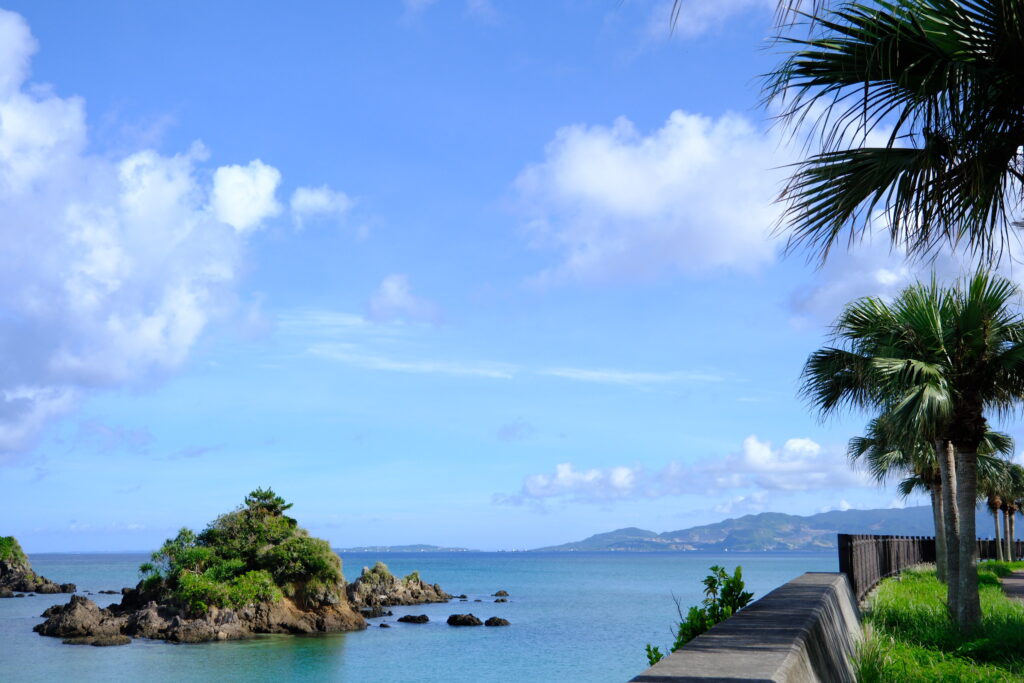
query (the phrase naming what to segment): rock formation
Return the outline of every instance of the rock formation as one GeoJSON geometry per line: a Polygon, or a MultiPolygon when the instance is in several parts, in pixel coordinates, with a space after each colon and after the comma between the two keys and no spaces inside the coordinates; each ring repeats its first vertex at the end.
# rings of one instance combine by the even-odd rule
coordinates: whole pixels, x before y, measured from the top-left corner
{"type": "Polygon", "coordinates": [[[47,594],[66,593],[74,593],[76,589],[75,583],[58,584],[44,577],[37,575],[33,570],[28,558],[15,537],[0,537],[0,598],[9,598],[23,592],[47,594]]]}
{"type": "Polygon", "coordinates": [[[347,594],[350,602],[367,617],[383,616],[385,607],[400,605],[409,605],[446,602],[453,597],[443,591],[438,584],[431,585],[422,580],[417,571],[401,579],[392,574],[383,562],[377,562],[373,568],[364,567],[359,578],[347,586],[347,594]]]}

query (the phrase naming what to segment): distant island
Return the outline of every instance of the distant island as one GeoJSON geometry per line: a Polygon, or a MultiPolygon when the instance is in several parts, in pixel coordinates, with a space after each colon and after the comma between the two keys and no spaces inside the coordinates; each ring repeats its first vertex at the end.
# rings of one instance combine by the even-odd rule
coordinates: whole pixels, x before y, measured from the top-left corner
{"type": "Polygon", "coordinates": [[[374,553],[407,552],[477,552],[470,549],[458,547],[445,547],[433,545],[421,544],[413,544],[411,545],[377,546],[365,546],[342,548],[334,548],[335,552],[340,553],[374,553]]]}
{"type": "MultiPolygon", "coordinates": [[[[747,552],[772,551],[835,551],[838,533],[922,536],[932,536],[934,532],[932,510],[928,505],[898,509],[884,509],[833,511],[806,516],[769,512],[728,519],[721,522],[662,533],[631,527],[594,535],[580,541],[540,548],[534,551],[607,551],[630,552],[665,551],[724,551],[747,552]]],[[[988,523],[979,511],[979,530],[987,528],[988,523]]]]}

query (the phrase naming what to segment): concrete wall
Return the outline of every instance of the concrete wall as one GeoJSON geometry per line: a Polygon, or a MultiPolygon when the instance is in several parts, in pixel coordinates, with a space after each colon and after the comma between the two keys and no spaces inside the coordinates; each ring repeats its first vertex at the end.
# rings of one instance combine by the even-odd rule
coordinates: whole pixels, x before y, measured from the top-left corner
{"type": "Polygon", "coordinates": [[[855,681],[850,658],[861,633],[859,611],[846,575],[838,573],[807,573],[773,591],[631,680],[644,683],[718,682],[723,683],[758,682],[795,683],[799,682],[846,683],[855,681]]]}

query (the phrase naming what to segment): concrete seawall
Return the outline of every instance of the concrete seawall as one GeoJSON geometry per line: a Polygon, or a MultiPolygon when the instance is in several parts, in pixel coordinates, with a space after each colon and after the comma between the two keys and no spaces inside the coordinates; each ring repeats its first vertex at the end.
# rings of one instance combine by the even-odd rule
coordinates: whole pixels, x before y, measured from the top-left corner
{"type": "Polygon", "coordinates": [[[850,659],[861,633],[859,610],[846,576],[839,573],[806,573],[771,592],[631,680],[640,683],[716,682],[721,683],[759,682],[792,683],[851,683],[855,680],[850,659]]]}

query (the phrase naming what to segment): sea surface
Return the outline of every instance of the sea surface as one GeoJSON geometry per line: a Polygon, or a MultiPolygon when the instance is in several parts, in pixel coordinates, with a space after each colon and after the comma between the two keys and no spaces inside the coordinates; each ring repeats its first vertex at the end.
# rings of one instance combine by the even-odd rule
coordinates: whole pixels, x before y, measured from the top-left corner
{"type": "MultiPolygon", "coordinates": [[[[361,568],[382,559],[399,576],[418,570],[425,581],[438,583],[451,594],[468,594],[467,602],[392,608],[395,616],[372,620],[366,631],[312,636],[265,636],[245,641],[184,645],[139,639],[120,647],[71,646],[31,632],[44,608],[69,600],[66,594],[0,600],[0,679],[7,681],[144,681],[148,682],[231,681],[316,681],[457,683],[462,681],[575,682],[624,682],[647,667],[644,645],[651,642],[666,651],[673,639],[672,626],[678,618],[673,595],[684,608],[701,600],[701,580],[711,565],[742,566],[747,586],[758,597],[806,571],[837,571],[836,553],[424,553],[342,553],[346,578],[356,579],[361,568]],[[444,623],[449,614],[470,612],[483,619],[496,615],[510,620],[510,627],[451,628],[444,623]],[[407,613],[430,615],[430,624],[397,624],[396,618],[407,613]],[[492,594],[501,589],[509,591],[509,603],[495,603],[492,594]],[[392,628],[378,627],[383,620],[392,628]]],[[[137,583],[137,566],[148,558],[141,554],[33,554],[33,569],[56,582],[76,582],[80,592],[117,589],[137,583]]],[[[101,607],[120,600],[119,596],[91,595],[101,607]]]]}

